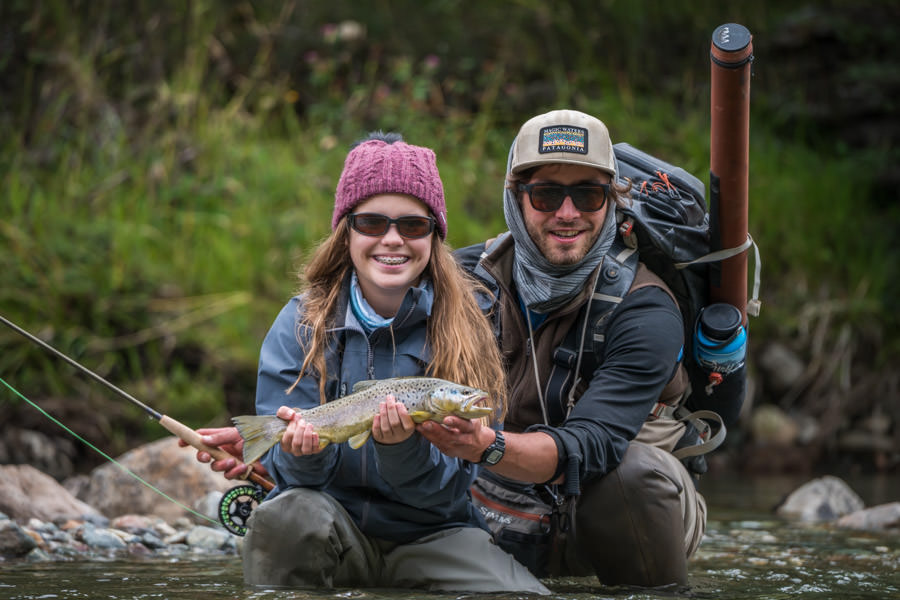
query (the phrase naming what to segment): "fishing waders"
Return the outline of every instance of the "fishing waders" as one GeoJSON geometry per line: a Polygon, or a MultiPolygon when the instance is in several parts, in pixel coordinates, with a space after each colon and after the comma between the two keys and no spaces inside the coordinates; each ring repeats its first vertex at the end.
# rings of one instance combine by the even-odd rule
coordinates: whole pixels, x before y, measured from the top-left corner
{"type": "Polygon", "coordinates": [[[327,493],[305,488],[292,488],[263,503],[252,512],[242,553],[245,584],[258,586],[305,588],[369,587],[407,588],[434,591],[475,592],[515,592],[545,595],[551,592],[526,569],[493,543],[487,530],[473,527],[456,527],[438,531],[408,543],[400,543],[376,539],[363,533],[340,503],[327,493]]]}
{"type": "Polygon", "coordinates": [[[668,452],[640,442],[632,442],[619,466],[605,476],[588,482],[577,499],[574,531],[569,533],[565,552],[568,574],[579,576],[594,574],[606,585],[626,585],[653,587],[688,584],[687,560],[699,544],[705,528],[706,506],[687,470],[668,452]]]}

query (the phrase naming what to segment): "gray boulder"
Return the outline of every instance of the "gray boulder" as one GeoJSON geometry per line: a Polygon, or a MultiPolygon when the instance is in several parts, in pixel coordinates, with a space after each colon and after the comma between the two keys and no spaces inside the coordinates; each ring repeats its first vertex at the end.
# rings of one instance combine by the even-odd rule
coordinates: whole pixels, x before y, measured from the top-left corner
{"type": "Polygon", "coordinates": [[[900,502],[892,502],[875,506],[854,512],[841,517],[835,522],[835,526],[850,529],[873,531],[900,532],[900,502]]]}
{"type": "Polygon", "coordinates": [[[33,517],[45,521],[51,521],[58,518],[77,519],[87,516],[101,516],[97,509],[75,497],[54,479],[48,475],[29,465],[0,465],[0,511],[19,522],[26,522],[33,517]]]}
{"type": "Polygon", "coordinates": [[[809,522],[829,522],[864,508],[864,502],[844,481],[837,477],[828,475],[807,482],[794,491],[776,509],[776,514],[785,518],[809,522]]]}
{"type": "MultiPolygon", "coordinates": [[[[209,465],[197,462],[195,449],[179,447],[175,437],[167,437],[139,447],[117,458],[118,462],[173,499],[194,510],[203,498],[211,492],[224,492],[237,484],[210,470],[209,465]]],[[[181,517],[187,517],[200,522],[192,513],[148,488],[113,464],[107,463],[94,469],[87,480],[79,485],[78,497],[111,518],[129,514],[155,515],[170,523],[181,517]]]]}

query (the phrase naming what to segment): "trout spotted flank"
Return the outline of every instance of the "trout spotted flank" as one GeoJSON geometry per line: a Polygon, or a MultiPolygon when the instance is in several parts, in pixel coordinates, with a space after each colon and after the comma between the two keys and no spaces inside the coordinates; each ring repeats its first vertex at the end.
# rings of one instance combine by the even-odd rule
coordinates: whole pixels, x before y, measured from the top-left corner
{"type": "MultiPolygon", "coordinates": [[[[452,415],[468,419],[480,418],[492,414],[492,409],[475,404],[489,397],[483,391],[437,378],[421,377],[401,377],[389,379],[361,381],[354,385],[352,394],[310,409],[295,409],[307,423],[313,424],[320,441],[320,446],[347,441],[354,450],[360,447],[370,438],[373,419],[386,395],[393,395],[398,403],[404,404],[413,422],[421,423],[427,420],[440,421],[446,416],[452,415]]],[[[280,441],[288,423],[274,415],[252,416],[235,416],[232,420],[244,440],[243,461],[247,464],[253,463],[280,441]]]]}

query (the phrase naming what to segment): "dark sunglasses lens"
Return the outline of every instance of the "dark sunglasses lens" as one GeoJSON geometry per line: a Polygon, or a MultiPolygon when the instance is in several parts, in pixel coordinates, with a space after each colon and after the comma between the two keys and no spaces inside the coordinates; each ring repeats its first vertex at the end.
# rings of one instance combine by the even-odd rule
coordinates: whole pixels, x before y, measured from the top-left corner
{"type": "Polygon", "coordinates": [[[375,236],[384,234],[387,230],[390,224],[389,218],[383,215],[371,214],[357,214],[352,216],[351,226],[358,232],[364,235],[375,236]]]}
{"type": "Polygon", "coordinates": [[[408,238],[419,238],[427,236],[432,232],[434,225],[434,221],[427,217],[407,216],[396,219],[397,229],[401,236],[408,238]]]}
{"type": "Polygon", "coordinates": [[[532,206],[537,210],[543,212],[552,212],[558,210],[565,198],[565,193],[564,189],[558,186],[551,186],[533,186],[530,190],[530,195],[532,206]]]}
{"type": "Polygon", "coordinates": [[[603,208],[607,199],[607,189],[605,186],[593,185],[584,185],[571,188],[573,202],[579,211],[588,212],[594,212],[603,208]]]}
{"type": "Polygon", "coordinates": [[[595,185],[563,186],[555,185],[533,185],[530,191],[531,205],[537,210],[543,212],[552,212],[558,210],[564,201],[566,196],[570,195],[576,209],[583,212],[594,212],[603,208],[607,197],[605,186],[595,185]]]}
{"type": "Polygon", "coordinates": [[[380,236],[386,234],[391,224],[396,224],[398,233],[403,237],[412,239],[426,237],[434,230],[434,222],[432,218],[421,216],[406,216],[395,219],[376,213],[359,213],[350,215],[350,225],[358,233],[369,236],[380,236]]]}

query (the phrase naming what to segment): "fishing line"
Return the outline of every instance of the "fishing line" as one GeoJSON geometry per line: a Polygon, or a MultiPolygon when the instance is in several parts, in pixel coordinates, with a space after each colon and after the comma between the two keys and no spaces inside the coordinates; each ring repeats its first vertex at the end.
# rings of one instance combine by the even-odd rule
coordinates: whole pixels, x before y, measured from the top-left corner
{"type": "Polygon", "coordinates": [[[15,388],[0,377],[0,382],[20,398],[32,406],[49,419],[71,435],[98,453],[107,460],[111,462],[115,465],[122,471],[164,498],[170,501],[198,517],[202,519],[213,523],[219,526],[223,526],[220,522],[198,512],[175,499],[145,480],[122,464],[108,455],[59,421],[35,403],[26,397],[15,388]]]}

